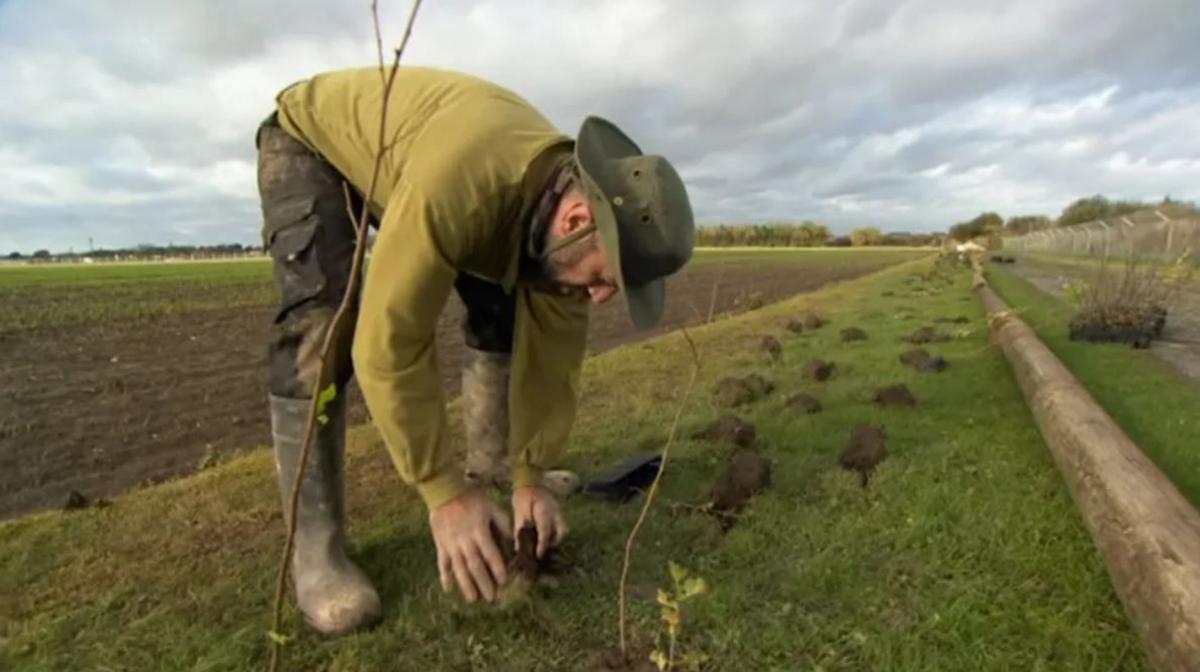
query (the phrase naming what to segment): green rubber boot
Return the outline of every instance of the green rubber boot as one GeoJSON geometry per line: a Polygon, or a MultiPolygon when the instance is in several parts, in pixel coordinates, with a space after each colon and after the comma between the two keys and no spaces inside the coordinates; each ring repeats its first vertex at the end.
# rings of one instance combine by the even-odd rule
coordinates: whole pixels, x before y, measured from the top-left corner
{"type": "MultiPolygon", "coordinates": [[[[339,396],[326,407],[328,423],[318,426],[299,495],[295,541],[292,557],[291,575],[297,603],[308,624],[321,634],[334,636],[348,633],[377,623],[383,617],[380,598],[365,574],[346,554],[344,546],[344,509],[343,464],[345,421],[345,401],[339,396]]],[[[311,400],[270,396],[270,405],[276,464],[285,522],[290,512],[290,497],[298,468],[311,400]]]]}

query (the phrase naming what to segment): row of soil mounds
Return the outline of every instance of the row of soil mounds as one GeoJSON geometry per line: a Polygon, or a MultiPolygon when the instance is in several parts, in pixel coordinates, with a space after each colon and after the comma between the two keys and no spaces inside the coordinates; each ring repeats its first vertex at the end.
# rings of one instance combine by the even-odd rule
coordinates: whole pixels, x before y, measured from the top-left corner
{"type": "MultiPolygon", "coordinates": [[[[771,485],[771,463],[764,453],[765,449],[753,424],[727,411],[706,427],[692,434],[694,439],[732,447],[733,452],[711,488],[708,502],[698,508],[718,517],[727,530],[749,499],[771,485]]],[[[851,427],[847,443],[838,460],[841,467],[857,474],[863,487],[867,486],[874,470],[887,456],[885,428],[860,423],[851,427]]],[[[761,374],[753,373],[743,376],[730,376],[719,379],[711,391],[717,406],[734,409],[750,406],[772,394],[776,388],[775,384],[761,374]]],[[[871,393],[870,401],[883,408],[913,408],[919,403],[908,385],[896,383],[877,387],[871,393]]],[[[898,354],[899,361],[919,372],[940,373],[949,367],[946,359],[921,347],[911,347],[898,354]]],[[[812,357],[799,368],[800,377],[812,383],[822,383],[833,378],[839,370],[835,362],[812,357]]],[[[784,408],[795,415],[815,415],[825,410],[822,401],[809,392],[797,392],[784,401],[784,408]]],[[[792,336],[812,332],[830,324],[828,319],[816,313],[809,313],[801,318],[787,321],[783,329],[792,336]]],[[[932,326],[924,326],[901,339],[913,345],[947,342],[952,336],[932,326]]],[[[762,335],[755,348],[777,362],[782,357],[783,344],[775,335],[762,335]]],[[[869,335],[861,327],[849,326],[838,332],[841,343],[852,343],[868,339],[869,335]]],[[[964,317],[941,320],[947,322],[960,323],[968,321],[964,317]]]]}

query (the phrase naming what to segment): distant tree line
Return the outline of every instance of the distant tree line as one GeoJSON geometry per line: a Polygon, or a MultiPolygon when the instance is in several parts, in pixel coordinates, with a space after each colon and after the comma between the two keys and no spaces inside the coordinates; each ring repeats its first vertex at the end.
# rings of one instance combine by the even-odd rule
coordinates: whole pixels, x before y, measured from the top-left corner
{"type": "Polygon", "coordinates": [[[810,221],[800,223],[772,222],[761,224],[733,225],[701,225],[697,230],[697,245],[707,247],[808,247],[831,246],[923,246],[940,244],[943,233],[918,234],[899,232],[884,234],[876,227],[864,227],[853,229],[848,235],[834,236],[827,226],[810,221]]]}
{"type": "Polygon", "coordinates": [[[1124,216],[1145,209],[1172,206],[1174,210],[1200,216],[1200,208],[1194,204],[1173,200],[1168,196],[1158,203],[1135,200],[1111,200],[1100,194],[1075,200],[1064,208],[1057,218],[1041,215],[1022,215],[1010,217],[1006,220],[994,212],[985,212],[970,220],[957,223],[950,227],[949,234],[951,238],[961,241],[1005,235],[1020,235],[1036,231],[1079,224],[1098,220],[1124,216]]]}
{"type": "Polygon", "coordinates": [[[132,248],[112,249],[99,249],[86,252],[71,252],[54,254],[45,249],[39,249],[27,257],[18,251],[9,252],[7,259],[17,261],[26,259],[42,262],[56,261],[67,262],[96,261],[129,261],[167,259],[195,259],[243,256],[260,253],[262,248],[258,246],[230,243],[211,245],[177,245],[171,244],[164,246],[148,244],[142,244],[132,248]]]}

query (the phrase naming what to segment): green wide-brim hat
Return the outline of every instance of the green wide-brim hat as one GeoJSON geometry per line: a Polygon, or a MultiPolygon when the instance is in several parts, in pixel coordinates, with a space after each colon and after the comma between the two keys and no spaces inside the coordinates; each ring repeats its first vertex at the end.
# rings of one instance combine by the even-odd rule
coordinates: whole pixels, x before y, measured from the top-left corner
{"type": "Polygon", "coordinates": [[[625,297],[631,321],[640,329],[652,328],[660,321],[665,303],[665,277],[681,269],[690,258],[694,247],[694,218],[684,183],[668,160],[659,155],[645,155],[633,141],[611,122],[591,115],[582,124],[576,141],[575,154],[584,188],[590,201],[593,217],[611,267],[616,270],[619,286],[625,297]]]}

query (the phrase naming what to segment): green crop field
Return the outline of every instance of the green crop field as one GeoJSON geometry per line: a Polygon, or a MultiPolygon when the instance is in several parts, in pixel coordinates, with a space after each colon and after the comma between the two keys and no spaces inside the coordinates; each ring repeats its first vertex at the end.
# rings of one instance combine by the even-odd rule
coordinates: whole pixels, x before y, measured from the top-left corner
{"type": "MultiPolygon", "coordinates": [[[[691,330],[704,363],[657,503],[640,538],[630,577],[632,647],[639,659],[648,655],[660,630],[654,589],[669,587],[668,561],[679,562],[705,578],[711,590],[685,605],[680,651],[704,654],[711,670],[1039,670],[1136,671],[1150,668],[1002,356],[988,345],[988,332],[965,270],[936,273],[932,260],[919,260],[691,330]],[[773,485],[752,501],[730,531],[688,506],[705,502],[731,448],[687,437],[723,413],[710,394],[720,377],[758,373],[775,382],[775,392],[735,412],[757,426],[763,454],[773,463],[773,485]],[[866,489],[838,466],[838,456],[856,422],[886,427],[888,455],[866,489]],[[900,364],[901,336],[936,320],[963,317],[965,324],[939,324],[953,339],[929,348],[950,361],[944,373],[919,373],[900,364]],[[918,400],[915,408],[879,408],[869,401],[876,386],[903,382],[918,400]],[[818,355],[837,364],[835,378],[820,384],[800,377],[802,364],[818,355]],[[793,336],[783,324],[813,308],[831,319],[824,328],[793,336]],[[826,410],[817,415],[793,414],[784,401],[798,391],[818,397],[826,410]],[[774,362],[756,348],[763,334],[783,341],[782,359],[774,362]],[[868,339],[844,344],[837,332],[852,325],[867,331],[868,339]]],[[[31,515],[0,526],[0,666],[24,670],[261,670],[266,662],[270,601],[282,530],[270,455],[264,449],[189,478],[119,496],[105,509],[31,515]]],[[[351,545],[385,599],[386,619],[371,632],[325,641],[305,631],[289,608],[285,669],[588,670],[617,640],[616,590],[624,541],[642,499],[618,506],[574,497],[566,503],[573,530],[562,551],[564,571],[519,608],[464,607],[439,592],[424,508],[396,477],[373,429],[352,431],[347,482],[351,545]]],[[[635,452],[659,449],[684,391],[692,358],[682,336],[671,333],[588,359],[580,418],[565,465],[588,475],[635,452]]]]}
{"type": "MultiPolygon", "coordinates": [[[[229,261],[190,261],[145,263],[0,265],[0,333],[16,330],[145,319],[168,315],[184,315],[216,309],[270,305],[276,297],[268,258],[229,261]]],[[[762,249],[699,249],[688,269],[702,271],[723,266],[732,269],[751,264],[751,271],[758,274],[803,270],[810,273],[857,269],[872,270],[930,253],[930,249],[910,248],[836,249],[770,248],[762,249]]]]}

